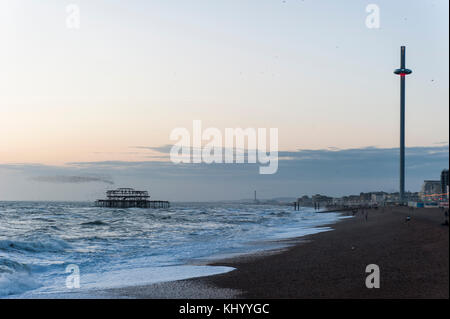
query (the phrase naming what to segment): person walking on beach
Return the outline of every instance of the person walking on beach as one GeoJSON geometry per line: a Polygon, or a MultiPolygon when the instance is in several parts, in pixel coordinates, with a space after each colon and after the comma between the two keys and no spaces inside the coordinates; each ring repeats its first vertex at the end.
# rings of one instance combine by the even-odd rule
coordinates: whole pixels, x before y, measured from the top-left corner
{"type": "Polygon", "coordinates": [[[449,222],[448,218],[449,214],[448,208],[447,210],[446,208],[444,213],[445,219],[443,225],[448,226],[449,226],[449,222]]]}
{"type": "Polygon", "coordinates": [[[405,222],[408,226],[411,219],[410,215],[409,217],[408,215],[405,220],[405,222]]]}

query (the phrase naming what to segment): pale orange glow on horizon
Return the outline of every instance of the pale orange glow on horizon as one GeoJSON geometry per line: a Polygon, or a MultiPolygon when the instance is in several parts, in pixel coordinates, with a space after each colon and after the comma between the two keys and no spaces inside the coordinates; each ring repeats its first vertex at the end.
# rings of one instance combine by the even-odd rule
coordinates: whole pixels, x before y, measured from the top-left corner
{"type": "Polygon", "coordinates": [[[406,34],[387,24],[379,30],[367,30],[356,12],[349,10],[345,22],[336,10],[327,25],[309,17],[320,14],[321,5],[306,4],[301,10],[286,11],[273,3],[273,9],[255,16],[254,27],[249,27],[244,11],[233,20],[218,16],[214,20],[198,11],[176,16],[164,5],[137,3],[124,12],[119,4],[83,2],[81,29],[74,31],[64,26],[64,9],[47,2],[43,4],[6,1],[0,34],[4,40],[0,52],[0,86],[0,163],[28,163],[63,164],[68,162],[117,160],[126,161],[148,160],[148,152],[132,150],[134,146],[158,146],[170,144],[169,135],[174,128],[185,127],[190,130],[193,120],[201,119],[206,127],[229,128],[279,128],[279,150],[375,147],[398,147],[398,79],[391,72],[398,63],[398,45],[408,43],[408,63],[416,72],[408,79],[407,114],[407,146],[430,145],[448,141],[448,42],[441,39],[449,32],[443,28],[441,9],[420,4],[424,9],[405,12],[415,17],[419,11],[428,22],[428,29],[412,29],[406,34]],[[266,14],[274,17],[269,24],[265,18],[266,14]],[[340,24],[343,29],[326,27],[340,24]],[[147,6],[157,6],[152,11],[147,6]]]}

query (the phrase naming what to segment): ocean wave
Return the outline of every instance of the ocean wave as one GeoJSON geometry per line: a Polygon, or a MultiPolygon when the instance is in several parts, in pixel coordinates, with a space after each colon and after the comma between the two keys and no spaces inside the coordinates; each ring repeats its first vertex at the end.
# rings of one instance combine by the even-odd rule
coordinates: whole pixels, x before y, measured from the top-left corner
{"type": "Polygon", "coordinates": [[[278,212],[272,212],[268,215],[274,216],[281,217],[287,217],[292,215],[292,213],[290,212],[285,211],[282,211],[278,212]]]}
{"type": "Polygon", "coordinates": [[[9,251],[13,250],[17,251],[38,252],[59,252],[64,251],[71,247],[68,243],[60,239],[47,239],[41,240],[37,239],[35,240],[24,241],[18,240],[0,240],[0,251],[9,251]]]}
{"type": "Polygon", "coordinates": [[[108,225],[108,223],[103,222],[99,220],[95,220],[97,221],[86,222],[81,224],[81,225],[86,226],[99,226],[108,225]]]}
{"type": "Polygon", "coordinates": [[[25,264],[20,263],[4,258],[0,258],[0,274],[7,273],[13,273],[19,271],[25,272],[29,272],[29,267],[25,264]]]}
{"type": "Polygon", "coordinates": [[[15,261],[3,258],[0,258],[0,297],[10,295],[22,293],[25,291],[35,289],[40,286],[30,275],[30,271],[28,265],[16,262],[15,261]]]}
{"type": "Polygon", "coordinates": [[[319,227],[339,218],[339,214],[317,214],[312,210],[306,209],[300,213],[290,211],[287,207],[219,205],[200,205],[184,206],[167,211],[160,211],[140,209],[123,210],[119,209],[100,209],[82,204],[51,203],[25,204],[9,203],[9,212],[1,211],[3,215],[0,224],[0,297],[26,297],[39,293],[64,289],[65,266],[73,263],[79,266],[84,285],[90,277],[90,287],[96,288],[105,284],[115,285],[124,282],[129,285],[135,282],[142,283],[142,273],[140,269],[136,274],[135,281],[125,276],[137,269],[152,268],[158,280],[176,280],[178,271],[160,277],[159,272],[161,267],[182,265],[193,260],[219,254],[250,252],[255,249],[261,249],[260,241],[289,238],[326,230],[319,227]],[[117,276],[105,277],[112,271],[117,272],[117,276]],[[39,206],[46,207],[38,214],[39,206]],[[31,210],[36,213],[27,214],[31,210]]]}
{"type": "Polygon", "coordinates": [[[15,273],[0,273],[0,297],[5,296],[19,294],[23,293],[23,292],[35,289],[42,286],[32,278],[29,273],[23,272],[17,272],[15,273]]]}

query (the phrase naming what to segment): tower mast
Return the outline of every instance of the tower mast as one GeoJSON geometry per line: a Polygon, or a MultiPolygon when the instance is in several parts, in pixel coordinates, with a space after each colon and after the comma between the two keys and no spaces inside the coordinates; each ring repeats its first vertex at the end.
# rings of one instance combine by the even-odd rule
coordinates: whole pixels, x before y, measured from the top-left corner
{"type": "Polygon", "coordinates": [[[405,183],[405,76],[410,74],[413,72],[409,69],[406,69],[405,63],[406,65],[405,57],[406,51],[405,46],[401,46],[401,64],[400,69],[396,69],[394,72],[395,74],[400,75],[400,180],[399,199],[400,203],[404,203],[405,183]]]}

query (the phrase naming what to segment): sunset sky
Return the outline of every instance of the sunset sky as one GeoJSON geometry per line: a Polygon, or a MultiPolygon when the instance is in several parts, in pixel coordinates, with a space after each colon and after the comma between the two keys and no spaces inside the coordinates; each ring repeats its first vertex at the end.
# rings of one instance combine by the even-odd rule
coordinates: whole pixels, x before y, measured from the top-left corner
{"type": "Polygon", "coordinates": [[[398,160],[393,150],[399,145],[399,78],[392,73],[399,65],[400,45],[407,46],[407,65],[414,73],[407,78],[406,117],[406,142],[415,161],[407,159],[407,189],[418,190],[423,179],[437,179],[441,169],[448,167],[449,105],[449,82],[448,1],[385,1],[239,0],[219,1],[197,0],[188,1],[26,0],[0,0],[0,200],[93,200],[107,188],[125,186],[146,188],[157,197],[187,200],[232,199],[251,197],[252,190],[260,188],[263,197],[294,196],[304,193],[327,192],[332,195],[371,190],[396,190],[398,160]],[[288,154],[306,150],[321,160],[314,166],[303,165],[301,157],[280,165],[278,176],[259,177],[256,168],[242,173],[237,166],[204,167],[187,172],[192,167],[174,168],[163,149],[170,144],[169,135],[174,128],[183,127],[192,130],[192,120],[201,120],[205,127],[228,128],[279,128],[279,150],[288,154]],[[366,28],[366,7],[371,2],[380,7],[380,29],[366,28]],[[67,4],[77,4],[80,10],[80,29],[66,27],[67,4]],[[99,177],[99,183],[88,179],[84,183],[46,177],[77,176],[99,177]],[[330,168],[336,172],[324,187],[322,183],[330,168]],[[355,173],[354,167],[373,172],[363,177],[355,173]],[[342,163],[339,154],[356,164],[342,163]],[[375,153],[383,160],[377,160],[365,157],[375,153]],[[380,161],[386,161],[387,169],[380,168],[380,161]],[[110,179],[114,185],[103,182],[110,179]]]}

